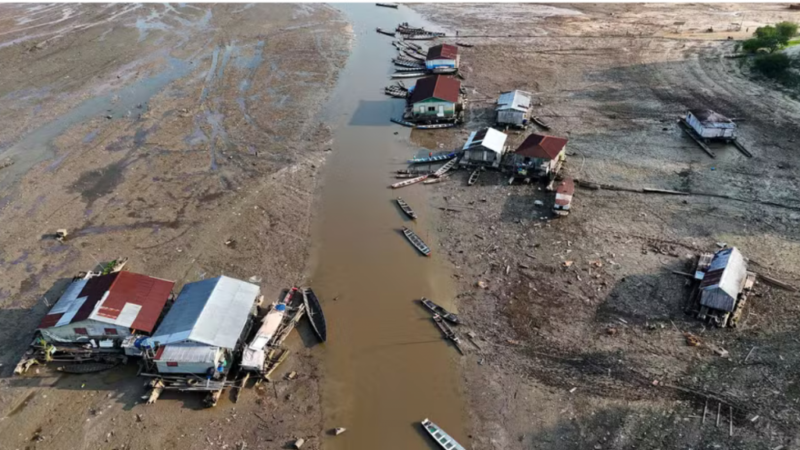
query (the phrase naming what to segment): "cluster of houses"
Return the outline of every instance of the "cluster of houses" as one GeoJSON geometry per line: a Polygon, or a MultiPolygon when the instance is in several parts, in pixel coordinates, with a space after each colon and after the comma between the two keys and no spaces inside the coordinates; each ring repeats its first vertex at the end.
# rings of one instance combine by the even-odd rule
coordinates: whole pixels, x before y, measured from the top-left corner
{"type": "MultiPolygon", "coordinates": [[[[263,300],[259,285],[224,276],[185,284],[176,299],[172,293],[175,282],[127,271],[109,273],[90,272],[74,278],[39,325],[33,343],[16,368],[15,373],[21,374],[33,365],[51,362],[65,364],[64,369],[75,369],[79,372],[104,369],[125,362],[130,358],[141,358],[144,376],[160,380],[164,378],[184,381],[176,390],[221,391],[224,382],[243,350],[263,300]]],[[[287,304],[275,304],[272,309],[286,310],[287,304]]],[[[264,351],[271,342],[264,340],[259,350],[264,351]]],[[[159,392],[164,389],[166,383],[159,381],[159,392]]],[[[256,371],[263,369],[263,359],[260,366],[252,368],[256,371]]]]}

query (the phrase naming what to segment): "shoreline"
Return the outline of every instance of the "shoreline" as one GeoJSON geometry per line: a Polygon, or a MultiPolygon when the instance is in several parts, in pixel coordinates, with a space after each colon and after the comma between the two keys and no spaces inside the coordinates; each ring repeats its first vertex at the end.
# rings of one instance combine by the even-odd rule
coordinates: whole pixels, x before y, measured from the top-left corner
{"type": "MultiPolygon", "coordinates": [[[[431,206],[448,206],[459,211],[441,211],[441,246],[456,270],[458,312],[469,330],[476,333],[483,350],[472,349],[462,363],[475,448],[504,450],[532,448],[584,449],[733,447],[755,449],[768,440],[774,445],[796,443],[796,420],[786,413],[793,409],[791,397],[778,401],[768,390],[751,382],[757,371],[740,363],[752,348],[785,348],[792,319],[772,315],[794,304],[791,293],[760,284],[745,319],[735,331],[713,329],[683,313],[684,281],[669,272],[682,269],[695,249],[715,250],[719,241],[736,247],[797,285],[800,262],[786,252],[797,247],[797,219],[787,219],[785,211],[738,202],[711,202],[691,197],[686,199],[577,188],[572,213],[565,218],[551,219],[551,197],[541,184],[507,186],[504,175],[485,171],[476,185],[468,187],[463,169],[429,191],[431,206]],[[701,421],[704,395],[724,399],[733,406],[720,429],[701,421]],[[699,336],[708,346],[687,347],[683,331],[699,336]],[[728,349],[731,359],[720,358],[710,348],[728,349]],[[533,206],[540,199],[546,207],[533,206]]],[[[684,5],[493,5],[436,5],[412,5],[420,14],[470,34],[486,34],[501,27],[510,34],[536,33],[536,39],[471,38],[474,48],[459,48],[465,81],[472,97],[491,100],[469,104],[466,125],[457,130],[412,132],[412,141],[429,148],[462,146],[468,132],[492,124],[493,100],[502,90],[519,89],[534,92],[534,114],[543,116],[552,129],[542,133],[569,137],[565,175],[616,185],[678,189],[682,186],[777,201],[795,190],[764,159],[786,163],[794,157],[784,149],[800,135],[795,121],[800,115],[800,104],[752,81],[738,64],[721,58],[733,45],[703,31],[717,28],[744,5],[716,5],[712,12],[684,5]],[[755,158],[745,161],[735,148],[717,149],[717,160],[711,160],[683,136],[673,118],[700,105],[740,117],[739,127],[755,158]],[[672,22],[684,22],[681,35],[706,38],[694,42],[648,38],[674,26],[672,22]],[[760,115],[777,107],[786,112],[779,134],[760,115]],[[564,34],[614,34],[594,42],[564,37],[564,34]]],[[[797,13],[747,5],[746,27],[799,17],[797,13]]],[[[792,364],[776,366],[774,355],[763,355],[776,386],[790,385],[792,364]]],[[[530,132],[543,132],[535,126],[523,133],[508,133],[512,151],[530,132]]]]}

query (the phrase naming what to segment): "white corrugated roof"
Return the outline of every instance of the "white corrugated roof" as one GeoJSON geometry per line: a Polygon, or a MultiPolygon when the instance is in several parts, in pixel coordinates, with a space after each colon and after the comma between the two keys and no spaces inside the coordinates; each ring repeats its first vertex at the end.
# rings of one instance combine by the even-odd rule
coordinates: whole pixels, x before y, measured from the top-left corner
{"type": "Polygon", "coordinates": [[[166,345],[156,360],[162,361],[181,362],[199,362],[216,363],[219,348],[202,345],[166,345]]]}
{"type": "Polygon", "coordinates": [[[481,146],[500,154],[502,154],[507,137],[506,134],[492,128],[485,128],[487,129],[472,132],[463,148],[464,151],[477,146],[481,146]]]}
{"type": "Polygon", "coordinates": [[[152,337],[152,341],[157,342],[161,345],[186,341],[200,343],[230,349],[234,348],[252,309],[254,302],[260,291],[259,286],[224,276],[217,278],[190,283],[185,286],[167,315],[152,337]]]}
{"type": "Polygon", "coordinates": [[[524,91],[515,90],[513,91],[505,92],[501,94],[497,101],[498,105],[496,109],[497,111],[501,110],[512,109],[519,111],[525,112],[531,107],[532,99],[532,94],[524,91]]]}

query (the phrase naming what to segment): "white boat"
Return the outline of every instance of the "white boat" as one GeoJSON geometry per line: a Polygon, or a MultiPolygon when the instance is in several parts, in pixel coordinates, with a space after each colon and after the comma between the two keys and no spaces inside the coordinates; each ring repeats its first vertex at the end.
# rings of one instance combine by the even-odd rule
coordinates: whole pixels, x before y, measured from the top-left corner
{"type": "Polygon", "coordinates": [[[272,308],[263,319],[262,324],[249,346],[250,349],[255,350],[260,350],[265,348],[270,342],[276,334],[284,318],[286,311],[286,305],[282,303],[279,303],[272,308]]]}
{"type": "Polygon", "coordinates": [[[420,423],[426,431],[443,449],[450,450],[467,450],[454,439],[435,424],[426,418],[420,423]]]}

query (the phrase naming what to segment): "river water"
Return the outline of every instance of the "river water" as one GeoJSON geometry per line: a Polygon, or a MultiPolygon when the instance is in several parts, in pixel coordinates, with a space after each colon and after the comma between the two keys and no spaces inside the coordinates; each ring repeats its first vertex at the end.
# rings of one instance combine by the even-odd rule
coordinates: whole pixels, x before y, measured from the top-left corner
{"type": "Polygon", "coordinates": [[[421,420],[428,417],[466,446],[465,422],[467,418],[456,368],[460,357],[435,326],[429,313],[413,300],[426,296],[450,308],[455,291],[447,261],[437,253],[434,218],[425,193],[426,186],[417,185],[394,191],[387,186],[395,181],[390,172],[407,166],[403,163],[418,151],[408,143],[409,130],[390,123],[388,118],[401,113],[404,101],[383,96],[382,89],[390,83],[391,57],[396,54],[389,37],[375,33],[375,28],[394,29],[400,21],[436,29],[404,5],[397,10],[366,4],[337,4],[353,27],[355,38],[352,51],[325,112],[334,134],[333,152],[325,169],[320,206],[314,229],[311,284],[325,302],[325,311],[329,326],[328,342],[324,345],[323,411],[326,428],[347,427],[346,434],[326,440],[326,449],[407,449],[437,448],[418,426],[421,420]],[[403,225],[413,228],[434,251],[431,258],[421,257],[399,232],[403,225]],[[415,223],[407,220],[393,202],[399,194],[416,210],[420,218],[415,223]]]}

